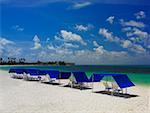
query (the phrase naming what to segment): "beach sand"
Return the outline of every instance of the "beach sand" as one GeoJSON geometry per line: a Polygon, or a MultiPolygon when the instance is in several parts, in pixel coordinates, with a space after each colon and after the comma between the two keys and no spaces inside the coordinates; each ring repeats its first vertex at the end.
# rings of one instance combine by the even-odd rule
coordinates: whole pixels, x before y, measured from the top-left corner
{"type": "MultiPolygon", "coordinates": [[[[11,79],[7,71],[0,71],[0,113],[147,113],[150,109],[150,87],[146,86],[141,86],[137,85],[134,87],[128,89],[128,93],[131,94],[138,95],[137,97],[125,98],[107,95],[105,94],[96,93],[92,93],[91,90],[81,90],[68,88],[56,85],[42,84],[44,83],[26,81],[19,79],[11,79]]],[[[100,83],[95,83],[94,86],[94,91],[103,90],[104,88],[102,84],[100,83]]]]}

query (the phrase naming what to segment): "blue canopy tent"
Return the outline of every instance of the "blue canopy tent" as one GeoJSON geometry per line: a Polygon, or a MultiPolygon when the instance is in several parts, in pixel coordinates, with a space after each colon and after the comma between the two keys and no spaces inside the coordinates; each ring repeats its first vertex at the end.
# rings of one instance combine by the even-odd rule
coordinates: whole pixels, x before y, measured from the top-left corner
{"type": "Polygon", "coordinates": [[[59,73],[60,75],[59,71],[55,70],[45,70],[46,74],[48,74],[50,78],[60,79],[59,78],[59,73]]]}
{"type": "Polygon", "coordinates": [[[65,71],[61,72],[56,70],[43,70],[44,72],[50,76],[50,78],[61,79],[69,79],[70,75],[71,77],[71,72],[63,72],[65,71]]]}
{"type": "MultiPolygon", "coordinates": [[[[113,77],[117,84],[121,89],[130,87],[135,86],[130,80],[126,74],[94,74],[89,78],[87,77],[85,72],[72,72],[74,77],[75,77],[76,82],[80,84],[81,83],[88,82],[86,83],[92,82],[92,83],[96,82],[100,82],[103,78],[104,77],[110,76],[113,77]]],[[[93,88],[93,83],[92,86],[93,88]]]]}
{"type": "Polygon", "coordinates": [[[46,83],[52,83],[56,84],[53,82],[60,78],[60,72],[56,70],[44,70],[43,69],[44,73],[46,73],[44,78],[41,79],[41,82],[46,83]]]}
{"type": "Polygon", "coordinates": [[[29,68],[31,69],[25,69],[26,76],[25,74],[24,79],[26,80],[40,80],[42,75],[46,75],[45,71],[39,69],[33,68],[29,68]]]}
{"type": "Polygon", "coordinates": [[[46,74],[45,70],[39,70],[38,73],[40,76],[45,75],[46,75],[46,74]]]}
{"type": "Polygon", "coordinates": [[[39,69],[26,69],[25,73],[28,74],[30,74],[32,76],[38,76],[39,74],[39,69]]]}
{"type": "MultiPolygon", "coordinates": [[[[135,86],[130,80],[126,74],[93,74],[92,78],[91,76],[93,82],[99,82],[104,78],[102,77],[112,76],[113,78],[121,89],[130,87],[135,86]]],[[[126,92],[127,94],[127,89],[126,92]]]]}
{"type": "Polygon", "coordinates": [[[12,68],[10,68],[9,71],[9,73],[16,73],[16,69],[12,68]]]}
{"type": "Polygon", "coordinates": [[[85,72],[72,72],[73,74],[73,76],[75,80],[72,80],[72,82],[71,87],[72,87],[76,84],[77,86],[78,84],[81,90],[83,87],[84,82],[85,83],[89,83],[93,81],[92,80],[91,78],[89,79],[86,74],[85,72]]]}
{"type": "Polygon", "coordinates": [[[25,69],[17,68],[19,69],[15,68],[10,68],[12,69],[9,69],[10,76],[13,78],[22,79],[23,77],[23,75],[25,71],[25,69]]]}
{"type": "Polygon", "coordinates": [[[15,68],[11,68],[9,71],[9,73],[10,73],[23,74],[25,71],[25,69],[18,68],[20,69],[15,68]]]}
{"type": "Polygon", "coordinates": [[[135,86],[130,80],[126,74],[93,74],[93,82],[98,82],[99,81],[100,82],[101,81],[103,77],[108,76],[112,76],[120,88],[125,88],[135,86]]]}
{"type": "Polygon", "coordinates": [[[60,76],[59,79],[69,79],[70,75],[71,77],[71,72],[60,72],[60,76]]]}
{"type": "Polygon", "coordinates": [[[56,70],[42,70],[47,74],[44,74],[49,76],[46,76],[46,81],[45,80],[44,78],[42,81],[43,82],[49,82],[51,83],[56,80],[59,80],[59,84],[60,84],[60,80],[63,79],[69,79],[70,75],[71,77],[71,72],[64,72],[63,70],[63,72],[56,70]],[[49,81],[47,81],[48,78],[49,81]]]}
{"type": "Polygon", "coordinates": [[[89,79],[86,74],[85,72],[72,72],[74,77],[75,77],[77,83],[90,82],[92,82],[92,79],[91,78],[89,79]]]}

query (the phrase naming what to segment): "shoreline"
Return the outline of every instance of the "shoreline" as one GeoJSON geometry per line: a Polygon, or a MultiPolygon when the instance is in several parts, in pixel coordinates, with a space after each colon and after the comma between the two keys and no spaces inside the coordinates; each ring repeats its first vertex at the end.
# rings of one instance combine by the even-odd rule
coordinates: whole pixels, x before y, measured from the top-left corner
{"type": "Polygon", "coordinates": [[[36,67],[40,67],[39,68],[43,66],[44,67],[49,67],[47,66],[53,67],[62,68],[60,67],[67,69],[74,69],[78,71],[79,70],[93,72],[105,72],[103,71],[110,73],[108,72],[115,73],[131,73],[135,74],[133,73],[138,74],[149,74],[150,76],[150,66],[142,66],[136,65],[138,66],[132,65],[134,66],[120,65],[121,66],[117,65],[118,66],[114,65],[115,66],[109,65],[0,65],[0,68],[11,67],[31,67],[29,66],[34,67],[32,66],[36,67]]]}

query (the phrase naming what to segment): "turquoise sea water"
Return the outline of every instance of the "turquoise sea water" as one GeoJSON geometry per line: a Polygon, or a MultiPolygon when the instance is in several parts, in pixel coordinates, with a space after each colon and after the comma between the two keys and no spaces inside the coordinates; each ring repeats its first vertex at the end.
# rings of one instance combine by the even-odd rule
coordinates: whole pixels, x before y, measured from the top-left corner
{"type": "Polygon", "coordinates": [[[75,65],[77,66],[0,66],[0,70],[8,70],[13,67],[22,68],[33,68],[46,69],[50,69],[64,71],[84,71],[88,74],[86,75],[89,76],[93,73],[123,73],[127,74],[132,81],[136,84],[145,85],[149,85],[150,87],[150,66],[126,66],[128,65],[121,66],[123,65],[119,66],[120,65],[116,66],[110,65],[109,66],[105,65],[85,65],[87,66],[83,65],[84,66],[80,65],[75,65]]]}

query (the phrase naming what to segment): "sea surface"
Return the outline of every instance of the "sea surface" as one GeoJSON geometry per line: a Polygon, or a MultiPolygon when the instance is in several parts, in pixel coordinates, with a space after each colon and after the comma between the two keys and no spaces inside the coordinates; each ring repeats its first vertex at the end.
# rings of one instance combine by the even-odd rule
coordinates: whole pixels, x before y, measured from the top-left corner
{"type": "MultiPolygon", "coordinates": [[[[0,70],[9,70],[9,69],[14,67],[21,68],[30,68],[47,69],[63,71],[82,71],[86,72],[87,76],[89,76],[90,77],[92,73],[122,73],[127,74],[130,79],[136,84],[145,85],[149,85],[150,87],[150,65],[141,65],[143,66],[139,65],[77,65],[73,66],[0,66],[0,70]]],[[[103,78],[106,79],[112,80],[112,78],[103,78]]]]}

